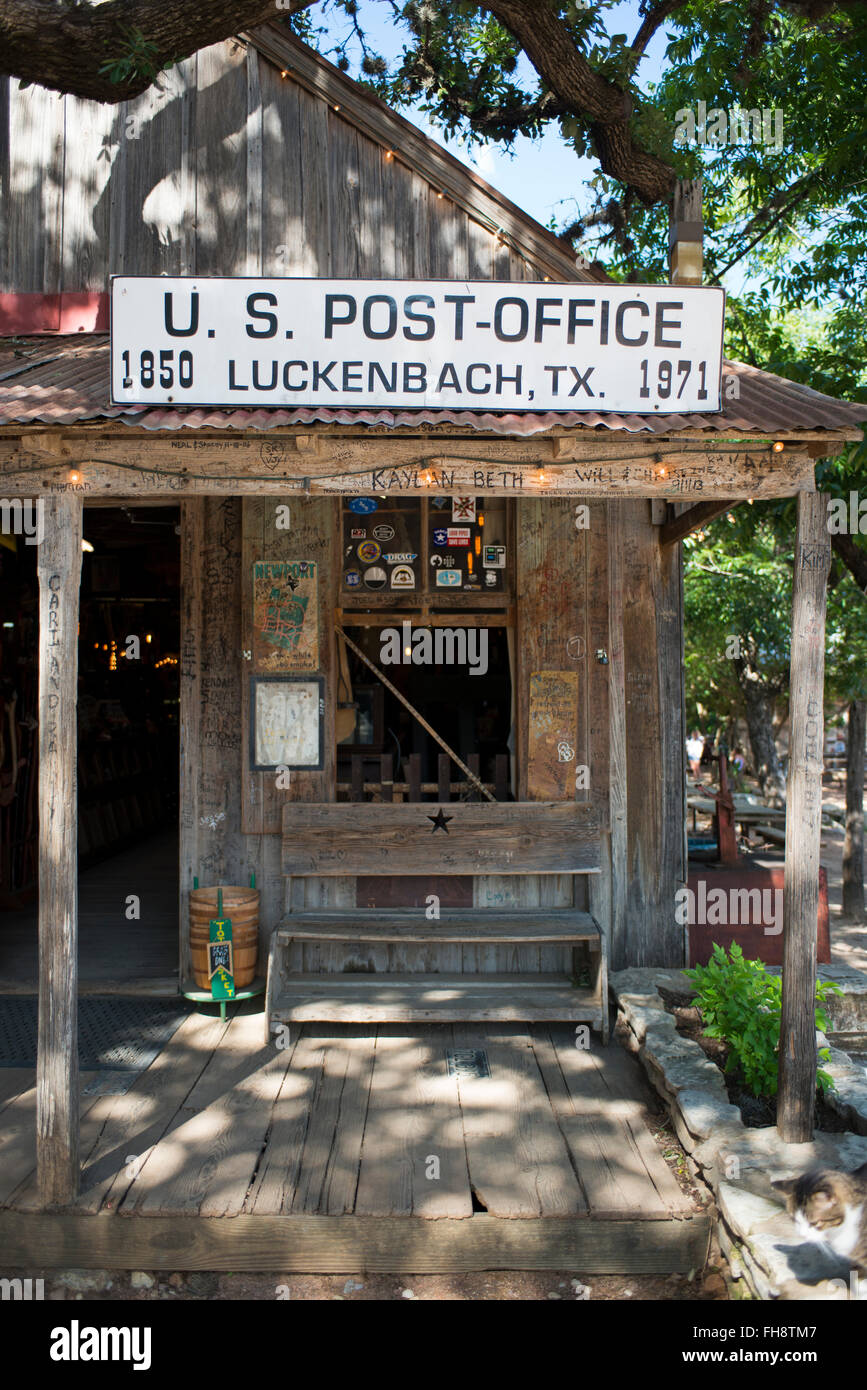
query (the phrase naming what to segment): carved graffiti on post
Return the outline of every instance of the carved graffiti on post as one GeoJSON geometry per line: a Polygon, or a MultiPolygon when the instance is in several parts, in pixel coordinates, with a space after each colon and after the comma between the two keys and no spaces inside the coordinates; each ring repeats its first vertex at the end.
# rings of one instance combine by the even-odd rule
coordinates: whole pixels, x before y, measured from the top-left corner
{"type": "Polygon", "coordinates": [[[573,797],[578,694],[578,673],[574,671],[531,672],[529,689],[528,786],[534,799],[549,800],[565,799],[573,797]]]}

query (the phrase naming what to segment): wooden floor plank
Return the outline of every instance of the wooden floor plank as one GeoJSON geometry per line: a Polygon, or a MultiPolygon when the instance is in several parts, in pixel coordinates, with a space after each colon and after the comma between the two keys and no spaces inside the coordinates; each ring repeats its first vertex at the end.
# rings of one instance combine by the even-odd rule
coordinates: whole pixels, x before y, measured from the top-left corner
{"type": "MultiPolygon", "coordinates": [[[[5,1107],[0,1125],[0,1205],[8,1205],[24,1211],[36,1211],[41,1204],[37,1181],[36,1158],[36,1085],[19,1095],[5,1107]]],[[[84,1088],[100,1073],[87,1071],[80,1074],[79,1106],[81,1119],[85,1121],[88,1113],[99,1097],[84,1095],[84,1088]]]]}
{"type": "Polygon", "coordinates": [[[131,1159],[139,1166],[166,1132],[198,1081],[229,1026],[228,1020],[191,1012],[184,1020],[147,1069],[139,1075],[130,1090],[123,1096],[102,1097],[91,1113],[94,1130],[83,1127],[81,1148],[83,1168],[80,1197],[76,1205],[80,1210],[94,1212],[115,1207],[123,1198],[131,1182],[131,1159]]]}
{"type": "Polygon", "coordinates": [[[421,974],[340,974],[328,975],[292,975],[272,1001],[272,1019],[293,1023],[330,1022],[380,1024],[395,1023],[446,1023],[463,1021],[524,1022],[528,1020],[567,1020],[599,1023],[599,1005],[590,989],[573,987],[567,976],[514,974],[497,975],[421,974]]]}
{"type": "Polygon", "coordinates": [[[151,1151],[134,1185],[137,1189],[136,1210],[142,1213],[229,1215],[241,1209],[259,1157],[273,1106],[288,1065],[286,1052],[275,1049],[274,1045],[256,1046],[261,1036],[261,1021],[257,1015],[239,1015],[233,1018],[220,1046],[188,1098],[196,1113],[189,1117],[179,1111],[166,1134],[151,1151]],[[239,1075],[237,1055],[245,1055],[239,1075]]]}
{"type": "Polygon", "coordinates": [[[19,1097],[35,1085],[36,1067],[11,1068],[0,1068],[0,1112],[12,1101],[19,1097]]]}
{"type": "Polygon", "coordinates": [[[416,1155],[413,1172],[413,1214],[430,1219],[469,1218],[473,1214],[472,1199],[457,1077],[449,1073],[446,1058],[450,1029],[439,1025],[418,1029],[418,1062],[413,1093],[409,1096],[417,1123],[414,1139],[416,1155]],[[431,1162],[432,1158],[438,1162],[435,1171],[431,1162]]]}
{"type": "Polygon", "coordinates": [[[321,1081],[328,1039],[314,1035],[311,1030],[300,1030],[294,1044],[291,1067],[287,1067],[280,1090],[271,1111],[270,1126],[255,1176],[244,1201],[244,1212],[260,1216],[286,1214],[290,1212],[301,1164],[306,1137],[321,1081]]]}
{"type": "Polygon", "coordinates": [[[395,1024],[386,1024],[378,1029],[369,1104],[362,1147],[356,1203],[356,1213],[370,1216],[411,1215],[413,1206],[413,1178],[417,1154],[413,1142],[412,1125],[408,1123],[408,1098],[414,1090],[414,1071],[417,1064],[416,1038],[395,1024]]]}
{"type": "Polygon", "coordinates": [[[589,1050],[576,1048],[567,1029],[534,1029],[534,1040],[558,1120],[568,1141],[574,1162],[593,1214],[633,1214],[639,1211],[648,1216],[684,1215],[689,1206],[659,1153],[651,1154],[645,1145],[637,1144],[633,1124],[639,1128],[638,1102],[619,1096],[615,1099],[600,1080],[600,1063],[589,1050]],[[668,1185],[662,1169],[672,1182],[668,1185]]]}
{"type": "Polygon", "coordinates": [[[344,1085],[341,1101],[340,1117],[323,1192],[321,1211],[328,1216],[354,1212],[362,1148],[375,1056],[375,1034],[347,1028],[341,1041],[348,1054],[344,1085]]]}
{"type": "MultiPolygon", "coordinates": [[[[693,1208],[664,1159],[648,1127],[646,1105],[638,1093],[643,1077],[635,1072],[639,1065],[614,1041],[603,1047],[595,1046],[587,1053],[595,1061],[597,1093],[600,1105],[621,1117],[629,1128],[631,1139],[662,1202],[673,1214],[693,1212],[693,1208]]],[[[554,1029],[552,1037],[566,1036],[562,1029],[554,1029]]]]}
{"type": "Polygon", "coordinates": [[[490,1215],[512,1218],[532,1216],[578,1214],[587,1210],[587,1204],[571,1165],[566,1143],[552,1113],[529,1035],[522,1029],[504,1029],[482,1024],[474,1028],[463,1025],[453,1028],[454,1047],[486,1050],[492,1076],[478,1079],[459,1077],[458,1086],[472,1187],[490,1215]]]}
{"type": "MultiPolygon", "coordinates": [[[[352,1051],[339,1036],[328,1040],[324,1048],[323,1062],[314,1106],[307,1129],[300,1165],[290,1209],[293,1213],[324,1214],[325,1196],[332,1170],[341,1117],[344,1091],[353,1087],[353,1077],[348,1075],[352,1051]]],[[[347,1094],[347,1106],[352,1104],[347,1094]]],[[[373,1039],[369,1048],[373,1052],[373,1039]]],[[[357,1154],[355,1169],[357,1175],[357,1154]]]]}

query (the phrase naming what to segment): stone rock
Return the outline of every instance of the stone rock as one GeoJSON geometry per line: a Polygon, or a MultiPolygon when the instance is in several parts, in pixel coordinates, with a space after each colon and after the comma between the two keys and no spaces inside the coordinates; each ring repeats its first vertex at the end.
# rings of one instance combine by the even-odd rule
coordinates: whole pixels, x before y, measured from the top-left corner
{"type": "Polygon", "coordinates": [[[717,1197],[721,1212],[736,1236],[745,1237],[751,1235],[754,1231],[764,1228],[769,1221],[774,1221],[785,1215],[783,1203],[770,1201],[730,1182],[720,1180],[717,1197]]]}
{"type": "Polygon", "coordinates": [[[195,1296],[207,1298],[211,1297],[218,1291],[219,1283],[219,1275],[213,1272],[205,1271],[194,1271],[187,1276],[187,1290],[195,1296]]]}
{"type": "Polygon", "coordinates": [[[170,1275],[168,1279],[168,1284],[174,1288],[183,1287],[183,1274],[176,1272],[170,1275]]]}
{"type": "Polygon", "coordinates": [[[694,993],[694,985],[681,970],[652,967],[633,967],[609,974],[609,984],[619,998],[621,994],[658,996],[658,986],[676,993],[694,993]]]}
{"type": "Polygon", "coordinates": [[[142,1271],[133,1271],[130,1276],[130,1284],[132,1288],[144,1290],[152,1289],[156,1282],[154,1278],[146,1272],[142,1271]]]}
{"type": "Polygon", "coordinates": [[[727,1100],[727,1095],[722,1074],[713,1062],[707,1058],[698,1044],[690,1039],[685,1039],[676,1034],[673,1038],[661,1031],[648,1029],[644,1045],[640,1053],[642,1060],[646,1058],[657,1067],[664,1077],[666,1089],[674,1095],[685,1089],[706,1089],[727,1100]]]}
{"type": "Polygon", "coordinates": [[[56,1283],[73,1292],[83,1293],[98,1290],[104,1290],[112,1285],[114,1275],[111,1271],[101,1270],[91,1270],[72,1269],[57,1272],[50,1277],[56,1283]]]}
{"type": "Polygon", "coordinates": [[[710,1138],[713,1133],[723,1128],[737,1128],[741,1121],[739,1108],[721,1099],[717,1091],[686,1087],[678,1093],[677,1102],[685,1123],[690,1132],[700,1139],[710,1138]]]}

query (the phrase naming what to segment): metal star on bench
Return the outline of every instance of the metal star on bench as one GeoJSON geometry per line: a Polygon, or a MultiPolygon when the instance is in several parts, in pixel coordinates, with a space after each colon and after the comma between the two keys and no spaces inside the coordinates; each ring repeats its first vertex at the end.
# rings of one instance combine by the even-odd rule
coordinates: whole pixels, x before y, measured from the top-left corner
{"type": "Polygon", "coordinates": [[[441,829],[448,835],[447,823],[455,817],[449,816],[445,816],[442,808],[439,808],[436,816],[430,815],[427,818],[433,822],[433,828],[432,833],[435,833],[437,829],[441,829]]]}

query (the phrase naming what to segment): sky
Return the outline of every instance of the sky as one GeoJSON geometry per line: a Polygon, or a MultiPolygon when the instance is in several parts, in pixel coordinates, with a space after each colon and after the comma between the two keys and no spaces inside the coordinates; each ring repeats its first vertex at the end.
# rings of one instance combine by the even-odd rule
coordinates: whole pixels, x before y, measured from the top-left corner
{"type": "MultiPolygon", "coordinates": [[[[423,113],[406,110],[401,113],[456,157],[473,169],[518,206],[546,226],[555,218],[559,225],[572,220],[579,208],[587,210],[593,198],[583,185],[598,171],[598,163],[578,156],[563,141],[555,124],[538,140],[517,137],[511,154],[494,145],[476,147],[470,154],[459,141],[451,141],[429,124],[423,113]]],[[[389,20],[387,7],[375,0],[360,0],[359,16],[372,48],[388,59],[398,55],[402,47],[401,34],[389,20]]],[[[637,0],[621,0],[606,13],[606,28],[610,34],[625,33],[632,39],[641,24],[637,0]]],[[[665,32],[662,27],[654,36],[639,71],[642,82],[659,80],[666,46],[665,32]]],[[[353,65],[350,75],[357,76],[357,68],[353,65]]]]}

